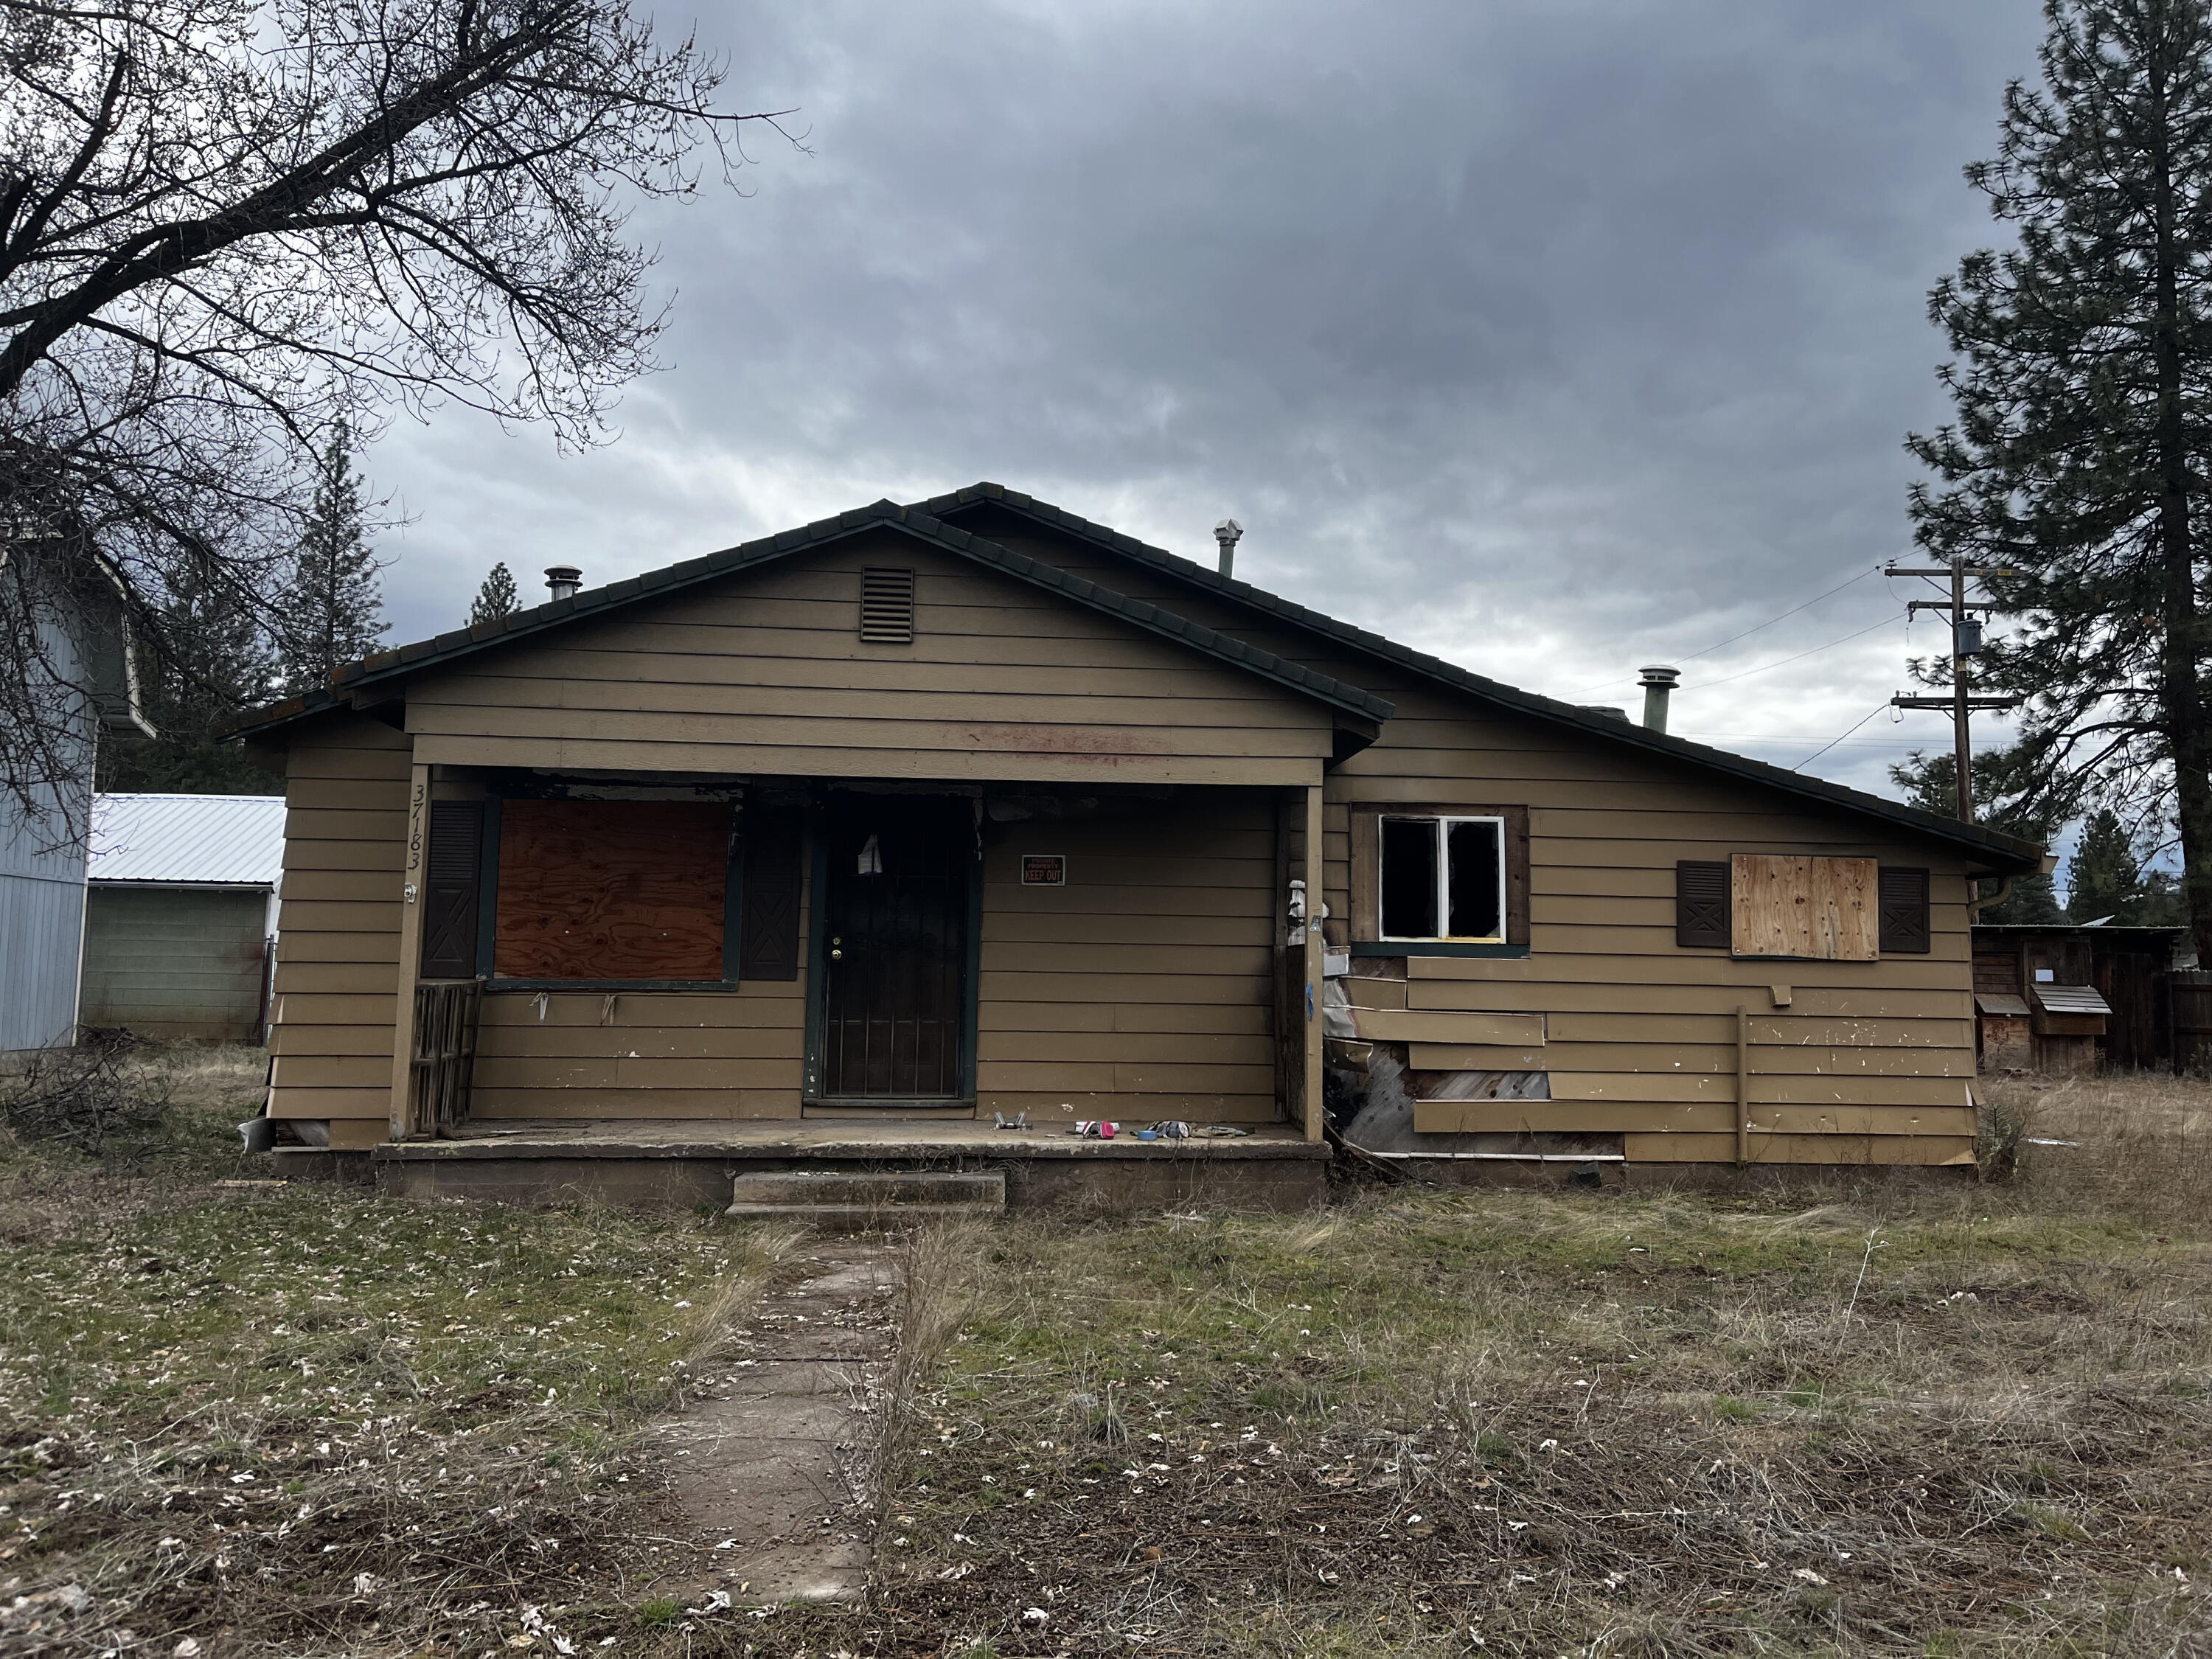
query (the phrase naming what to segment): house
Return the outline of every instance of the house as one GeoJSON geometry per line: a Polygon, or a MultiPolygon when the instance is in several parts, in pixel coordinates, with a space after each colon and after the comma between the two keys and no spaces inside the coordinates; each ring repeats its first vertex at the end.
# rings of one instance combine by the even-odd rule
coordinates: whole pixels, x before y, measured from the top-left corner
{"type": "Polygon", "coordinates": [[[1257,1132],[1234,1141],[1127,1146],[1128,1156],[1306,1158],[1282,1190],[1316,1181],[1328,1109],[1382,1152],[1680,1164],[1971,1163],[1975,1133],[1971,880],[2039,867],[2031,845],[1500,684],[994,484],[909,507],[888,502],[589,591],[557,567],[546,605],[370,658],[240,726],[253,755],[286,775],[289,810],[269,1109],[338,1148],[374,1149],[382,1177],[411,1191],[489,1181],[489,1158],[580,1178],[591,1158],[640,1169],[903,1140],[1010,1158],[1091,1144],[1054,1133],[1083,1120],[1234,1125],[1257,1132]]]}
{"type": "Polygon", "coordinates": [[[106,793],[93,799],[80,1017],[83,1025],[125,1028],[142,1036],[258,1043],[264,1031],[284,844],[285,802],[282,797],[106,793]]]}
{"type": "Polygon", "coordinates": [[[2174,1063],[2172,974],[2190,936],[2184,927],[1977,923],[1972,934],[1978,1043],[1984,1071],[2032,1070],[2060,1073],[2145,1069],[2174,1063]]]}
{"type": "Polygon", "coordinates": [[[101,732],[153,732],[141,711],[136,644],[120,578],[104,560],[64,557],[76,544],[50,535],[33,520],[0,520],[0,625],[36,642],[29,656],[38,671],[15,687],[16,715],[53,729],[58,775],[27,782],[22,797],[0,793],[0,1052],[73,1043],[79,1022],[78,994],[86,902],[87,840],[95,747],[101,732]]]}

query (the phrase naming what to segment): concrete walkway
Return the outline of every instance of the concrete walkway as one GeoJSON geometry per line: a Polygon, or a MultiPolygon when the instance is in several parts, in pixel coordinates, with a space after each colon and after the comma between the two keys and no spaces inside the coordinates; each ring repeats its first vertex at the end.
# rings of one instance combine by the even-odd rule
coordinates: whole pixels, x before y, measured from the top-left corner
{"type": "Polygon", "coordinates": [[[773,1291],[745,1315],[719,1358],[702,1367],[700,1395],[684,1413],[655,1430],[677,1495],[718,1566],[698,1590],[723,1590],[739,1604],[861,1600],[872,1553],[874,1462],[881,1387],[897,1337],[898,1269],[893,1251],[880,1243],[826,1240],[806,1259],[807,1277],[773,1291]]]}

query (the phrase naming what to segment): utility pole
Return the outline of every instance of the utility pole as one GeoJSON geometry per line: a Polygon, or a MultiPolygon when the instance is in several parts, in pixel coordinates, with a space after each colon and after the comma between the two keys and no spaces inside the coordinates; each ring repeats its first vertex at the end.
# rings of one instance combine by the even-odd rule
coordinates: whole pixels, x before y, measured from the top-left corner
{"type": "Polygon", "coordinates": [[[1957,817],[1970,824],[1975,817],[1972,777],[1971,714],[1977,710],[2010,710],[2023,700],[2011,696],[1975,696],[1970,694],[1970,660],[1982,651],[1982,621],[1969,611],[1990,610],[1987,601],[1969,601],[1966,590],[1969,577],[2009,576],[2019,573],[2005,568],[1969,566],[1964,555],[1954,555],[1946,569],[1908,569],[1888,565],[1887,574],[1948,580],[1950,593],[1947,599],[1908,601],[1908,614],[1923,610],[1948,611],[1952,627],[1953,685],[1948,697],[1893,696],[1892,704],[1901,708],[1948,710],[1954,720],[1957,817]]]}

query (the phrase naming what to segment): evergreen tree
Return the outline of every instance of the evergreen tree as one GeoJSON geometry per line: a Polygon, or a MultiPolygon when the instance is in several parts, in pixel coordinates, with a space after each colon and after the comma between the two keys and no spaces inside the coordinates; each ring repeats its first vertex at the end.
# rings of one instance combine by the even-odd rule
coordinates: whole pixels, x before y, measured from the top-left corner
{"type": "MultiPolygon", "coordinates": [[[[1975,799],[1987,804],[1981,820],[1990,827],[2034,842],[2049,842],[2058,827],[2043,814],[2050,808],[2024,798],[2022,756],[2017,749],[1977,751],[1972,763],[1975,799]]],[[[1917,750],[1888,770],[1909,804],[1933,813],[1950,817],[1956,807],[1956,759],[1948,752],[1932,754],[1917,750]]],[[[1978,921],[2002,924],[2063,925],[2070,920],[2067,908],[2060,902],[2053,875],[2039,870],[2018,877],[2003,901],[1985,905],[1975,916],[1978,921]]],[[[1984,896],[1995,892],[1999,884],[1993,881],[1982,884],[1984,896]]]]}
{"type": "Polygon", "coordinates": [[[2106,806],[2092,814],[2085,823],[2069,866],[2068,909],[2076,921],[2085,922],[2106,919],[2124,921],[2145,895],[2142,877],[2130,835],[2115,811],[2106,806]]]}
{"type": "Polygon", "coordinates": [[[325,686],[334,668],[374,652],[385,630],[379,574],[381,568],[368,542],[362,479],[354,468],[352,433],[341,418],[320,458],[320,474],[276,629],[282,653],[285,690],[294,696],[325,686]]]}
{"type": "Polygon", "coordinates": [[[471,626],[500,619],[515,613],[520,609],[515,582],[507,566],[501,562],[495,564],[482,585],[473,603],[468,620],[471,626]]]}
{"type": "Polygon", "coordinates": [[[266,794],[281,791],[281,783],[248,761],[240,744],[217,741],[212,727],[241,713],[276,700],[282,693],[275,658],[250,600],[226,583],[219,563],[201,560],[184,568],[162,607],[158,632],[161,647],[149,665],[145,702],[155,737],[103,738],[97,757],[100,789],[228,794],[266,794]]]}
{"type": "Polygon", "coordinates": [[[1956,423],[1908,441],[1936,477],[1911,496],[1917,539],[1932,554],[2019,572],[1991,580],[1991,593],[2018,625],[1983,658],[1984,688],[2025,696],[2021,753],[2035,776],[2031,795],[2062,807],[2089,785],[2127,809],[2172,798],[2179,816],[2185,890],[2201,957],[2212,961],[2212,733],[2206,719],[2206,536],[2212,527],[2212,0],[2047,0],[2041,88],[2008,88],[1996,159],[1966,169],[2017,240],[2011,251],[1975,252],[1931,293],[1929,313],[1957,354],[1942,376],[1955,404],[1956,423]]]}

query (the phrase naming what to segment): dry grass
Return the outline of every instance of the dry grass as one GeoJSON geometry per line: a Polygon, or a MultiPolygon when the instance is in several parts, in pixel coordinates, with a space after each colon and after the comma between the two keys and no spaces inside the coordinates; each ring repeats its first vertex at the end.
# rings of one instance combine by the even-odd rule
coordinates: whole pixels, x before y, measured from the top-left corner
{"type": "Polygon", "coordinates": [[[915,1285],[921,1314],[958,1326],[893,1443],[878,1610],[863,1620],[805,1613],[692,1633],[693,1651],[965,1656],[1138,1651],[1182,1654],[2170,1654],[2211,1651],[2212,1236],[2192,1186],[2207,1088],[2141,1079],[2041,1088],[2031,1134],[2081,1145],[2026,1147],[2018,1179],[2007,1185],[1844,1183],[1778,1201],[1497,1192],[1371,1194],[1316,1218],[1009,1223],[942,1256],[939,1273],[915,1285]]]}
{"type": "Polygon", "coordinates": [[[235,1054],[165,1059],[184,1110],[154,1139],[106,1164],[6,1148],[0,1205],[0,1654],[170,1652],[185,1639],[209,1655],[479,1652],[526,1635],[544,1652],[556,1633],[543,1607],[561,1604],[566,1641],[659,1639],[638,1615],[662,1553],[676,1554],[657,1470],[633,1450],[631,1429],[681,1399],[687,1372],[732,1311],[758,1297],[779,1243],[692,1218],[398,1205],[332,1187],[208,1186],[209,1178],[250,1176],[228,1125],[258,1085],[259,1058],[235,1054]]]}
{"type": "Polygon", "coordinates": [[[681,1396],[682,1377],[794,1244],[674,1218],[398,1206],[340,1193],[205,1188],[236,1160],[212,1134],[142,1149],[129,1172],[0,1157],[1,1601],[38,1596],[0,1626],[0,1651],[168,1651],[186,1634],[207,1654],[968,1656],[1036,1654],[2179,1655],[2212,1651],[2212,1231],[2203,1214],[2205,1085],[2136,1080],[2002,1086],[1998,1104],[2027,1120],[2017,1178],[2005,1184],[1841,1184],[1784,1200],[1404,1190],[1355,1196],[1318,1218],[1010,1221],[909,1239],[906,1340],[891,1380],[876,1603],[868,1612],[693,1610],[653,1598],[654,1572],[684,1549],[629,1429],[681,1396]]]}

